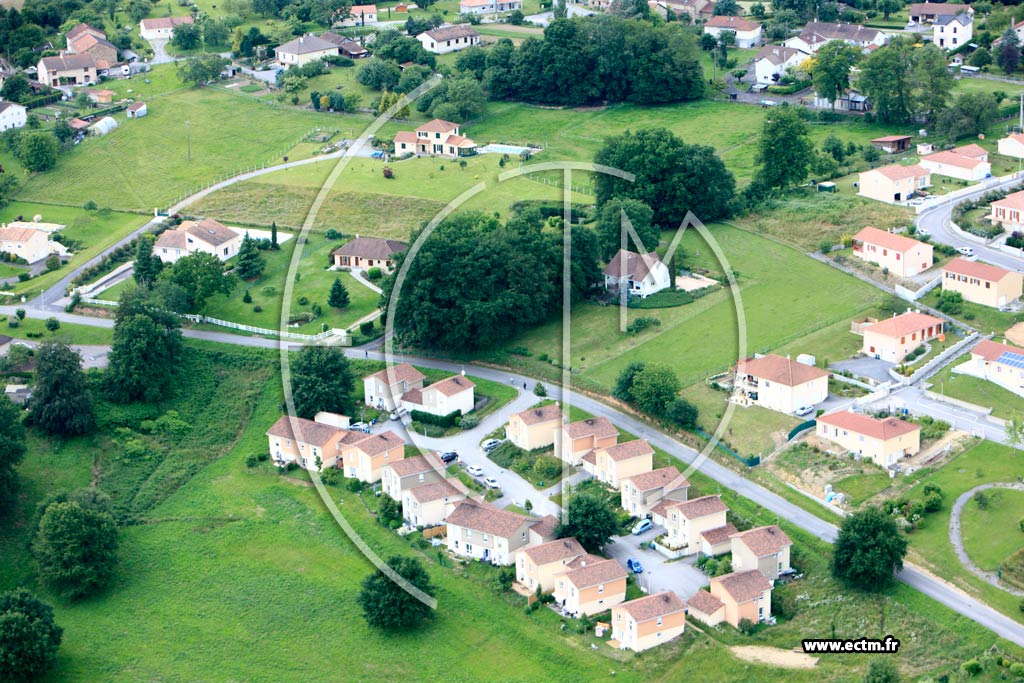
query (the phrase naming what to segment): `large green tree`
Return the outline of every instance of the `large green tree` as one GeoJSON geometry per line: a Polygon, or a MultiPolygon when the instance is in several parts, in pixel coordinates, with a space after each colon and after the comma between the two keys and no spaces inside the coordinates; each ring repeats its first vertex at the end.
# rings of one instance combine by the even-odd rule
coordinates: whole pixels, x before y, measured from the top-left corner
{"type": "Polygon", "coordinates": [[[236,260],[235,271],[239,278],[246,280],[252,280],[260,276],[263,272],[266,265],[262,254],[261,254],[256,241],[246,232],[243,238],[236,260]]]}
{"type": "Polygon", "coordinates": [[[326,346],[305,346],[297,355],[291,364],[291,385],[296,414],[300,417],[311,419],[320,411],[324,411],[343,414],[351,414],[355,406],[353,395],[355,383],[354,376],[348,360],[339,348],[326,346]]]}
{"type": "Polygon", "coordinates": [[[858,87],[873,103],[878,118],[884,123],[906,123],[913,113],[912,83],[912,65],[911,52],[913,48],[908,41],[897,37],[887,46],[878,49],[871,53],[863,63],[857,82],[858,87]]]}
{"type": "MultiPolygon", "coordinates": [[[[408,631],[419,626],[433,616],[433,610],[382,571],[378,571],[364,579],[357,601],[369,626],[385,631],[394,632],[408,631]]],[[[387,566],[405,580],[427,595],[432,595],[435,590],[426,571],[420,562],[415,558],[394,556],[387,561],[387,566]]]]}
{"type": "Polygon", "coordinates": [[[605,498],[591,491],[584,490],[573,493],[569,498],[565,513],[565,522],[559,527],[558,537],[573,537],[589,552],[600,552],[618,530],[617,516],[605,498]]]}
{"type": "Polygon", "coordinates": [[[184,83],[198,87],[203,86],[218,78],[220,74],[231,61],[214,53],[208,53],[203,55],[193,56],[181,61],[176,62],[177,77],[184,83]]]}
{"type": "Polygon", "coordinates": [[[672,368],[663,363],[646,363],[632,378],[628,391],[628,400],[640,410],[653,416],[660,417],[667,415],[668,410],[675,400],[681,387],[679,380],[672,368]]]}
{"type": "Polygon", "coordinates": [[[947,66],[948,58],[946,52],[937,46],[929,43],[913,51],[913,65],[912,82],[914,86],[914,113],[926,117],[931,120],[940,112],[946,108],[955,81],[947,66]]]}
{"type": "Polygon", "coordinates": [[[218,293],[229,295],[237,281],[229,275],[225,275],[223,263],[214,255],[204,252],[198,252],[178,259],[171,267],[164,270],[160,277],[182,289],[185,293],[190,310],[201,310],[210,297],[218,293]]]}
{"type": "Polygon", "coordinates": [[[890,656],[882,656],[873,658],[869,662],[868,667],[862,680],[862,683],[899,683],[900,679],[899,669],[894,658],[890,656]]]}
{"type": "Polygon", "coordinates": [[[855,49],[841,41],[830,41],[820,48],[815,57],[815,64],[813,72],[813,81],[816,93],[820,97],[827,99],[834,110],[836,100],[840,98],[850,86],[850,71],[857,58],[857,53],[855,49]]]}
{"type": "Polygon", "coordinates": [[[0,680],[14,683],[37,680],[53,665],[64,631],[55,622],[53,609],[22,587],[8,592],[0,593],[0,680]]]}
{"type": "Polygon", "coordinates": [[[814,147],[810,139],[808,127],[794,107],[780,107],[771,110],[765,118],[757,151],[757,162],[759,167],[754,181],[763,187],[782,190],[796,186],[805,181],[808,176],[810,166],[814,158],[814,147]]]}
{"type": "Polygon", "coordinates": [[[1011,26],[1002,35],[998,50],[996,54],[996,60],[1001,69],[1008,74],[1014,73],[1020,65],[1021,57],[1020,41],[1016,33],[1011,26]]]}
{"type": "Polygon", "coordinates": [[[21,422],[21,411],[5,396],[0,401],[0,517],[12,510],[16,502],[19,482],[16,468],[23,458],[25,453],[25,432],[21,422]]]}
{"type": "Polygon", "coordinates": [[[624,213],[640,239],[643,247],[636,245],[632,237],[627,234],[625,249],[641,253],[655,250],[660,240],[660,228],[653,224],[653,210],[640,200],[624,197],[613,197],[604,203],[599,213],[596,226],[601,258],[605,261],[609,261],[622,246],[623,223],[622,214],[624,213]]]}
{"type": "Polygon", "coordinates": [[[939,113],[935,125],[936,132],[953,142],[962,137],[973,136],[986,131],[997,119],[999,115],[999,106],[994,95],[990,93],[965,93],[958,96],[956,100],[948,107],[939,113]]]}
{"type": "Polygon", "coordinates": [[[18,157],[26,169],[32,172],[41,172],[51,169],[56,164],[59,146],[57,138],[49,132],[33,132],[22,135],[18,157]]]}
{"type": "Polygon", "coordinates": [[[113,516],[108,512],[85,507],[75,501],[52,503],[44,512],[32,545],[32,551],[38,563],[40,577],[56,593],[66,599],[77,599],[93,593],[105,587],[113,575],[117,560],[118,536],[113,516]]]}
{"type": "Polygon", "coordinates": [[[877,591],[886,587],[893,581],[894,573],[903,568],[903,559],[907,551],[908,542],[892,518],[876,507],[869,507],[844,518],[833,551],[831,566],[832,575],[847,585],[866,591],[877,591]]]}
{"type": "Polygon", "coordinates": [[[122,295],[115,325],[113,343],[109,356],[109,367],[104,376],[104,391],[113,402],[124,403],[133,401],[154,402],[166,399],[172,394],[175,383],[175,372],[183,347],[179,317],[161,307],[142,291],[127,291],[122,295]]]}
{"type": "Polygon", "coordinates": [[[36,369],[31,398],[28,403],[29,414],[28,419],[29,423],[48,433],[69,436],[87,433],[93,427],[94,421],[93,399],[86,382],[79,353],[62,341],[48,340],[36,348],[36,369]]]}
{"type": "Polygon", "coordinates": [[[135,259],[133,265],[133,278],[140,287],[152,288],[163,266],[162,260],[153,254],[155,239],[153,235],[147,233],[141,236],[138,241],[135,259]]]}
{"type": "Polygon", "coordinates": [[[594,187],[598,208],[603,210],[604,204],[614,197],[629,197],[643,202],[653,209],[654,223],[663,228],[677,228],[689,211],[706,223],[725,216],[735,190],[735,180],[712,147],[687,144],[665,128],[638,130],[607,138],[595,157],[595,163],[634,174],[635,180],[631,182],[612,174],[595,173],[594,187]]]}
{"type": "Polygon", "coordinates": [[[328,306],[335,308],[344,308],[348,306],[350,302],[350,298],[346,288],[339,278],[335,278],[330,290],[328,300],[328,306]]]}

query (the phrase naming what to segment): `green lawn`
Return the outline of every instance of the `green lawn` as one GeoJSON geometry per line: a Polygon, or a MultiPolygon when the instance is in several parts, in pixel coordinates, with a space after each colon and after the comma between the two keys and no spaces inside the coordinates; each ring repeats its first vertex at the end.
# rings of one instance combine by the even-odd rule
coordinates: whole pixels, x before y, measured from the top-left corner
{"type": "Polygon", "coordinates": [[[968,501],[962,516],[962,531],[965,549],[974,562],[983,570],[996,571],[1010,555],[1024,547],[1024,533],[1018,523],[1024,515],[1024,492],[1004,489],[991,489],[984,492],[989,505],[983,510],[975,500],[968,501]],[[991,533],[995,529],[1000,529],[1001,533],[991,533]]]}
{"type": "Polygon", "coordinates": [[[870,473],[848,476],[835,483],[835,489],[847,494],[851,506],[857,506],[888,488],[891,480],[885,472],[879,471],[870,473]]]}
{"type": "Polygon", "coordinates": [[[79,243],[68,264],[57,270],[43,274],[24,283],[16,283],[8,290],[11,294],[33,296],[57,282],[72,268],[84,263],[147,222],[148,218],[143,215],[101,209],[96,211],[87,211],[77,206],[62,206],[43,203],[39,204],[17,201],[0,209],[0,222],[8,222],[22,215],[27,221],[40,214],[43,221],[63,224],[67,227],[61,232],[65,237],[79,243]]]}
{"type": "Polygon", "coordinates": [[[952,368],[970,360],[970,354],[965,354],[948,365],[927,381],[931,384],[931,391],[988,408],[992,408],[992,416],[1008,419],[1016,415],[1024,414],[1024,398],[1017,395],[991,382],[972,376],[952,373],[952,368]]]}
{"type": "MultiPolygon", "coordinates": [[[[716,224],[710,228],[738,276],[746,319],[747,353],[766,352],[785,347],[795,353],[815,354],[819,360],[840,358],[849,343],[849,320],[879,302],[881,292],[824,264],[812,261],[798,251],[738,229],[716,224]],[[838,332],[846,325],[846,337],[838,332]],[[830,334],[812,334],[829,329],[830,334]]],[[[577,305],[572,312],[572,366],[574,375],[606,391],[626,364],[635,361],[655,361],[667,363],[675,369],[685,387],[728,368],[736,361],[738,351],[736,311],[729,292],[723,289],[686,306],[667,309],[643,310],[633,314],[653,315],[662,321],[656,333],[631,336],[618,331],[619,310],[615,306],[577,305]]],[[[560,359],[561,320],[555,320],[510,340],[507,348],[526,346],[533,355],[530,359],[514,358],[530,369],[551,373],[550,367],[535,360],[542,353],[560,359]]],[[[682,241],[685,264],[721,273],[722,268],[696,231],[688,231],[682,241]]]]}
{"type": "MultiPolygon", "coordinates": [[[[999,334],[1004,332],[1015,324],[1024,320],[1024,314],[1004,313],[995,308],[964,301],[961,313],[952,317],[959,319],[985,334],[991,333],[999,334]]],[[[934,307],[939,302],[941,288],[936,288],[923,297],[921,301],[926,305],[934,307]]]]}
{"type": "MultiPolygon", "coordinates": [[[[753,455],[766,456],[775,449],[777,443],[783,443],[790,430],[802,421],[798,418],[756,406],[749,407],[737,407],[722,440],[725,444],[745,457],[753,455]]],[[[709,434],[715,431],[727,406],[727,393],[713,389],[703,382],[698,382],[684,389],[682,396],[698,407],[699,413],[699,425],[709,434]]]]}

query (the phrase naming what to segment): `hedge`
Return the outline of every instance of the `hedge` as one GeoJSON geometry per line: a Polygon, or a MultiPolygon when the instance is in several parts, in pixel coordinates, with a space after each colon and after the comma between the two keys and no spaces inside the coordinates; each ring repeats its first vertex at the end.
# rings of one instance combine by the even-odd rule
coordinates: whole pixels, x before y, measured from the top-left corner
{"type": "Polygon", "coordinates": [[[458,410],[443,416],[439,416],[419,410],[410,411],[412,420],[424,424],[447,428],[455,426],[456,422],[462,415],[462,411],[458,410]]]}

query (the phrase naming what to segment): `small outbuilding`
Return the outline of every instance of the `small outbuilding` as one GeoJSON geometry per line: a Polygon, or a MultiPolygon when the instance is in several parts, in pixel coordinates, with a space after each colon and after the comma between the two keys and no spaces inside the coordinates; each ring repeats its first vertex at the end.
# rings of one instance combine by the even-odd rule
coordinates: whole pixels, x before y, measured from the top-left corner
{"type": "Polygon", "coordinates": [[[146,116],[148,113],[147,103],[143,102],[135,102],[127,107],[126,114],[128,118],[140,118],[146,116]]]}

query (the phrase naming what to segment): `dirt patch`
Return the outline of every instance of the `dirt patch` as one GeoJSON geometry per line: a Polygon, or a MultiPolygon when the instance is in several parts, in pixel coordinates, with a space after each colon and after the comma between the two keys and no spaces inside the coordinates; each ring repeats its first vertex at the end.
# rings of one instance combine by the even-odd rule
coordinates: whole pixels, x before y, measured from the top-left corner
{"type": "Polygon", "coordinates": [[[762,646],[734,646],[729,649],[733,655],[742,660],[754,663],[793,669],[810,669],[816,666],[818,659],[802,652],[762,646]]]}
{"type": "Polygon", "coordinates": [[[907,465],[914,467],[934,466],[949,459],[951,455],[959,453],[964,445],[973,440],[972,434],[957,430],[951,430],[942,437],[924,448],[912,458],[902,461],[907,465]]]}
{"type": "Polygon", "coordinates": [[[1007,330],[1004,335],[1006,339],[1015,345],[1020,346],[1024,346],[1024,322],[1016,324],[1007,330]]]}

